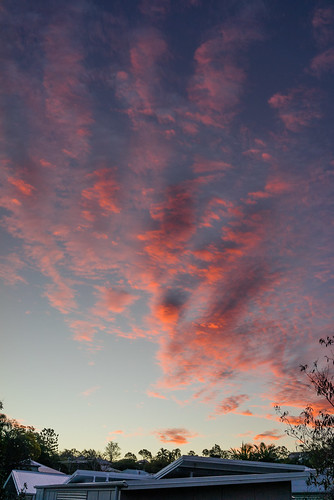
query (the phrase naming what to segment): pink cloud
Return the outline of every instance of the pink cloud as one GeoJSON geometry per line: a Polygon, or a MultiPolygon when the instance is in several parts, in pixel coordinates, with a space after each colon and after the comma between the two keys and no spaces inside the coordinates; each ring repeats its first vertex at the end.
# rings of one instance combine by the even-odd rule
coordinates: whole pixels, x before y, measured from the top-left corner
{"type": "Polygon", "coordinates": [[[271,97],[268,102],[273,108],[277,110],[280,118],[283,122],[286,128],[291,131],[296,132],[300,131],[303,127],[310,126],[315,119],[320,119],[322,115],[319,108],[319,97],[314,90],[308,90],[300,88],[296,88],[289,91],[286,95],[278,93],[271,97]]]}
{"type": "Polygon", "coordinates": [[[62,313],[66,315],[77,308],[77,304],[75,300],[75,291],[63,281],[57,278],[55,283],[46,285],[46,289],[43,296],[47,297],[51,305],[62,313]]]}
{"type": "Polygon", "coordinates": [[[147,393],[148,396],[151,397],[161,399],[167,399],[166,396],[165,396],[158,392],[148,390],[147,393]]]}
{"type": "Polygon", "coordinates": [[[10,177],[9,176],[8,180],[11,184],[15,186],[20,192],[21,193],[27,196],[30,196],[35,188],[31,185],[28,183],[24,182],[24,180],[16,178],[10,177]]]}
{"type": "Polygon", "coordinates": [[[158,63],[168,55],[168,50],[167,45],[160,32],[154,28],[147,28],[136,33],[130,47],[130,62],[131,66],[127,72],[123,71],[117,73],[117,92],[119,97],[127,102],[127,113],[137,128],[141,120],[147,116],[153,115],[157,112],[158,96],[158,90],[161,85],[161,71],[158,63]]]}
{"type": "Polygon", "coordinates": [[[334,9],[331,7],[326,7],[324,8],[317,8],[314,13],[312,21],[313,33],[316,40],[319,44],[324,45],[329,43],[333,41],[334,37],[334,9]]]}
{"type": "Polygon", "coordinates": [[[269,441],[277,440],[281,439],[286,436],[285,434],[281,434],[278,429],[272,429],[256,435],[254,438],[256,440],[271,440],[269,441]]]}
{"type": "Polygon", "coordinates": [[[121,288],[111,288],[99,286],[96,286],[97,294],[100,297],[91,311],[95,316],[107,319],[111,319],[110,316],[110,312],[118,314],[122,313],[129,306],[136,301],[138,297],[121,288]]]}
{"type": "Polygon", "coordinates": [[[199,173],[217,171],[223,171],[232,168],[231,164],[228,163],[223,161],[211,160],[207,160],[203,158],[198,158],[196,162],[193,164],[193,168],[194,172],[199,173]]]}
{"type": "Polygon", "coordinates": [[[239,406],[249,399],[250,398],[246,394],[242,394],[240,395],[227,397],[218,404],[215,409],[215,414],[219,415],[228,413],[233,412],[239,408],[239,406]]]}
{"type": "Polygon", "coordinates": [[[140,11],[145,15],[154,20],[164,18],[168,12],[170,8],[170,0],[141,0],[139,7],[140,11]]]}
{"type": "Polygon", "coordinates": [[[26,279],[19,273],[25,266],[25,264],[17,254],[13,253],[6,256],[0,258],[0,277],[4,280],[5,284],[14,285],[18,283],[22,283],[27,284],[26,279]]]}
{"type": "Polygon", "coordinates": [[[325,51],[319,54],[313,58],[310,64],[310,68],[313,73],[319,77],[324,73],[334,70],[334,48],[330,48],[325,51]]]}
{"type": "Polygon", "coordinates": [[[251,42],[262,38],[258,29],[250,23],[245,23],[239,19],[238,22],[231,21],[217,30],[217,33],[198,47],[194,55],[196,66],[195,71],[188,88],[189,98],[197,105],[199,112],[192,115],[195,120],[207,125],[219,127],[226,125],[234,115],[242,93],[246,77],[245,71],[238,61],[239,52],[246,50],[251,42]]]}
{"type": "Polygon", "coordinates": [[[238,67],[229,56],[222,55],[223,43],[222,38],[218,36],[202,44],[195,53],[196,71],[189,87],[189,98],[196,103],[201,112],[196,118],[205,124],[212,125],[224,123],[223,112],[228,118],[238,102],[241,92],[242,85],[245,79],[245,74],[242,68],[238,67]]]}
{"type": "Polygon", "coordinates": [[[82,342],[91,343],[93,342],[94,338],[98,332],[105,329],[104,325],[97,321],[81,320],[69,320],[68,323],[69,326],[74,333],[74,340],[82,342]]]}
{"type": "Polygon", "coordinates": [[[249,410],[244,410],[246,411],[242,411],[239,413],[245,416],[254,416],[254,413],[249,410]]]}
{"type": "Polygon", "coordinates": [[[88,397],[92,395],[93,393],[97,392],[100,388],[100,386],[94,386],[92,387],[91,387],[87,389],[81,393],[84,397],[88,397]]]}
{"type": "Polygon", "coordinates": [[[163,443],[170,443],[178,445],[187,444],[192,439],[198,436],[198,433],[190,431],[184,428],[172,428],[168,429],[164,429],[158,430],[154,432],[155,436],[163,443]]]}
{"type": "Polygon", "coordinates": [[[87,188],[82,191],[83,206],[86,214],[91,213],[94,220],[94,204],[96,203],[104,214],[111,212],[117,213],[120,211],[117,205],[117,194],[119,187],[115,179],[114,171],[109,168],[102,168],[88,175],[90,178],[94,179],[94,183],[92,187],[87,188]]]}

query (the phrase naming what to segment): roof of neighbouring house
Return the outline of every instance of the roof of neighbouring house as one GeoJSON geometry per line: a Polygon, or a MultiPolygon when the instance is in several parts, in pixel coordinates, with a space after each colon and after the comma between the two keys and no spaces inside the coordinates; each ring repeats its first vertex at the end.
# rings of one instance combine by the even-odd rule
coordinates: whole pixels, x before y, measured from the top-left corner
{"type": "Polygon", "coordinates": [[[129,480],[137,480],[146,479],[151,475],[146,473],[140,474],[133,474],[132,472],[124,471],[117,471],[119,470],[108,472],[100,471],[82,470],[78,469],[67,479],[66,484],[81,483],[98,483],[118,481],[129,480]]]}
{"type": "Polygon", "coordinates": [[[64,473],[40,463],[35,461],[31,459],[27,460],[25,460],[21,465],[25,466],[26,470],[33,470],[34,472],[45,473],[59,474],[63,475],[64,473]]]}
{"type": "MultiPolygon", "coordinates": [[[[77,470],[64,484],[57,486],[63,490],[67,488],[71,489],[76,488],[91,490],[96,488],[103,489],[126,488],[130,490],[146,490],[200,487],[208,487],[271,483],[291,482],[293,493],[298,494],[302,492],[313,492],[318,495],[323,489],[309,486],[307,480],[312,471],[305,466],[289,464],[224,459],[211,457],[183,456],[154,475],[129,474],[125,471],[113,472],[103,472],[83,470],[77,470]]],[[[58,488],[50,483],[50,489],[58,488]]]]}
{"type": "Polygon", "coordinates": [[[19,494],[22,490],[27,494],[34,495],[36,492],[35,486],[55,485],[62,484],[67,480],[69,476],[61,473],[47,473],[30,471],[20,470],[13,470],[7,479],[3,487],[6,488],[7,483],[12,479],[17,492],[19,494]]]}
{"type": "Polygon", "coordinates": [[[217,476],[223,475],[258,474],[283,473],[302,472],[305,470],[305,466],[287,464],[239,460],[223,459],[210,457],[188,456],[181,456],[179,459],[173,462],[155,474],[155,479],[169,478],[192,477],[217,476]]]}

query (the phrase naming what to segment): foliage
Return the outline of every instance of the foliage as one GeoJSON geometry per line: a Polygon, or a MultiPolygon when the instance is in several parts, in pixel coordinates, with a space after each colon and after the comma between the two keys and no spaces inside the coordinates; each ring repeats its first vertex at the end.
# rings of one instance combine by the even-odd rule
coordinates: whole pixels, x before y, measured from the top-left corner
{"type": "Polygon", "coordinates": [[[267,445],[262,442],[258,444],[242,443],[241,448],[232,448],[229,450],[223,450],[217,443],[210,449],[205,449],[202,451],[202,455],[208,457],[213,457],[226,459],[247,460],[269,462],[282,462],[287,460],[289,452],[284,446],[276,446],[272,444],[267,445]]]}
{"type": "Polygon", "coordinates": [[[130,458],[123,458],[115,462],[113,462],[112,467],[114,468],[122,471],[126,469],[142,469],[141,465],[136,461],[130,458]]]}
{"type": "Polygon", "coordinates": [[[202,455],[207,457],[224,458],[229,458],[229,452],[226,450],[221,449],[221,447],[217,444],[216,444],[210,449],[205,449],[202,451],[202,455]]]}
{"type": "MultiPolygon", "coordinates": [[[[3,485],[8,476],[13,469],[18,469],[24,467],[24,462],[30,459],[37,460],[42,452],[38,441],[38,434],[33,427],[21,425],[20,423],[13,419],[8,418],[2,411],[0,414],[0,486],[3,485]]],[[[4,498],[4,492],[1,487],[0,492],[0,498],[4,498]]],[[[0,410],[3,410],[3,405],[0,401],[0,410]]]]}
{"type": "Polygon", "coordinates": [[[118,443],[117,443],[113,441],[109,441],[105,449],[105,451],[104,456],[111,462],[117,461],[121,456],[121,451],[119,446],[118,443]]]}
{"type": "Polygon", "coordinates": [[[149,450],[145,449],[141,449],[138,453],[142,458],[143,460],[150,461],[152,458],[152,454],[149,450]]]}
{"type": "MultiPolygon", "coordinates": [[[[279,414],[281,419],[287,426],[287,434],[296,439],[299,443],[300,449],[307,458],[309,465],[314,468],[316,472],[311,478],[311,482],[316,485],[321,485],[328,491],[333,490],[334,480],[334,386],[333,382],[334,378],[334,354],[332,348],[334,341],[334,336],[319,340],[321,345],[328,349],[329,353],[325,355],[321,364],[317,360],[312,366],[304,365],[300,366],[301,371],[305,374],[317,395],[321,397],[323,401],[323,409],[315,411],[312,405],[307,406],[297,420],[291,417],[288,412],[282,412],[278,405],[276,409],[279,414]]],[[[330,496],[334,498],[333,492],[330,496]]]]}
{"type": "Polygon", "coordinates": [[[41,463],[52,468],[56,468],[58,465],[59,456],[58,451],[58,441],[59,435],[55,433],[53,429],[49,428],[45,428],[36,435],[37,441],[40,447],[40,455],[39,459],[41,463]]]}

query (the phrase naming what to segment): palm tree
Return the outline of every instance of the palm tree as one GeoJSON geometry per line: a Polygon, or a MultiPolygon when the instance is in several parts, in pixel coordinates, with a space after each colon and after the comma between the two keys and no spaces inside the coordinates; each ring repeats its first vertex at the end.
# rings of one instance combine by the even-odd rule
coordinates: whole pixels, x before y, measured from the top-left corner
{"type": "Polygon", "coordinates": [[[239,449],[231,448],[231,457],[232,459],[245,460],[256,460],[254,453],[254,446],[248,443],[242,443],[241,447],[239,449]]]}

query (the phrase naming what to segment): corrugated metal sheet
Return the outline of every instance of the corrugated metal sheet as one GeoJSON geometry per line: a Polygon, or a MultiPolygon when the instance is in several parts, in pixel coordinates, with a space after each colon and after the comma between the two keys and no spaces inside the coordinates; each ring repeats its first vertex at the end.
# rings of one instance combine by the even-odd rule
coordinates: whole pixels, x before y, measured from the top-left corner
{"type": "Polygon", "coordinates": [[[68,475],[58,474],[49,474],[45,473],[35,472],[20,470],[13,470],[11,474],[14,479],[18,494],[23,491],[27,494],[35,495],[36,491],[35,486],[47,485],[56,484],[62,484],[68,479],[68,475]]]}

